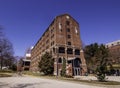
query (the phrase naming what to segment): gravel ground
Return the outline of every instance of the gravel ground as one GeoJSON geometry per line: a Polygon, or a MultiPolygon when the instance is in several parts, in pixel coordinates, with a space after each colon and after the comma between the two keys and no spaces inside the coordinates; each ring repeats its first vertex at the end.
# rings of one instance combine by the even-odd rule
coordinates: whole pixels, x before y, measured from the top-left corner
{"type": "Polygon", "coordinates": [[[16,76],[12,77],[8,77],[0,78],[0,88],[120,88],[120,86],[108,86],[94,85],[90,85],[82,83],[75,83],[63,81],[56,80],[46,79],[38,77],[24,76],[25,77],[19,76],[16,76]]]}

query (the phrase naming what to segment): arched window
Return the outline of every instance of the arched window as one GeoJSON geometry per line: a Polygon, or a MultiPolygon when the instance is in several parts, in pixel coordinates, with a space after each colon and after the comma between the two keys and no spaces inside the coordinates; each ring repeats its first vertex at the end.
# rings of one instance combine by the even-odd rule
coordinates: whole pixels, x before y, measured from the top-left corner
{"type": "Polygon", "coordinates": [[[80,67],[81,62],[80,58],[76,58],[75,60],[74,58],[74,67],[80,67]]]}
{"type": "Polygon", "coordinates": [[[58,63],[62,63],[62,59],[60,57],[58,60],[58,63]]]}

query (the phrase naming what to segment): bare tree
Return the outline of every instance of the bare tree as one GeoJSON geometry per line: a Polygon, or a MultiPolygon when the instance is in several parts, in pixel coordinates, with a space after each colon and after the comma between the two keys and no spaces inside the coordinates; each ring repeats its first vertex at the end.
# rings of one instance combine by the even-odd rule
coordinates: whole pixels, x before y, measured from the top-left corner
{"type": "Polygon", "coordinates": [[[11,42],[4,36],[2,32],[2,28],[0,26],[0,65],[1,67],[0,67],[2,71],[2,67],[5,66],[6,63],[6,66],[9,61],[9,64],[12,60],[13,56],[13,48],[11,42]]]}

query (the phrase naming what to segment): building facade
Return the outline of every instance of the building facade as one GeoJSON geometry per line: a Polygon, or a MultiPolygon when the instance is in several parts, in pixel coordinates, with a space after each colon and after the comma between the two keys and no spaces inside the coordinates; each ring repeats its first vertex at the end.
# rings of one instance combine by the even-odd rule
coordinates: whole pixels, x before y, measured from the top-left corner
{"type": "Polygon", "coordinates": [[[84,53],[82,49],[82,43],[80,37],[79,23],[73,18],[68,14],[62,14],[64,15],[60,15],[55,18],[46,30],[42,36],[35,45],[33,49],[32,48],[31,57],[31,63],[30,70],[35,72],[39,71],[38,64],[38,63],[41,59],[41,56],[46,53],[44,52],[49,52],[52,56],[54,59],[54,75],[60,75],[62,68],[63,59],[67,60],[66,61],[66,74],[72,76],[80,75],[84,75],[87,71],[86,62],[84,57],[84,53]]]}
{"type": "Polygon", "coordinates": [[[116,40],[118,41],[114,41],[106,44],[106,46],[109,50],[111,57],[112,63],[115,64],[120,64],[120,40],[116,40]]]}
{"type": "Polygon", "coordinates": [[[21,58],[18,62],[17,67],[17,71],[29,71],[30,70],[31,56],[31,51],[33,47],[31,47],[27,49],[25,55],[25,57],[21,57],[21,58]]]}

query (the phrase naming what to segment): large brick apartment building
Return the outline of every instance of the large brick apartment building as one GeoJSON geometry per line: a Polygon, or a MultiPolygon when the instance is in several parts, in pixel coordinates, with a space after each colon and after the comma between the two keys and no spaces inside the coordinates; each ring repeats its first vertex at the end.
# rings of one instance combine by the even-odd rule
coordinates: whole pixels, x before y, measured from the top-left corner
{"type": "Polygon", "coordinates": [[[55,18],[46,30],[42,36],[35,45],[33,49],[32,48],[31,57],[31,65],[30,70],[36,72],[38,71],[38,63],[40,60],[42,55],[46,52],[47,52],[51,53],[53,58],[54,58],[54,75],[60,75],[60,74],[62,67],[63,58],[66,59],[67,63],[66,64],[66,74],[69,75],[74,76],[79,75],[83,75],[87,72],[86,61],[85,63],[84,53],[82,49],[82,43],[80,37],[79,23],[73,18],[68,14],[64,14],[56,17],[55,18]]]}

